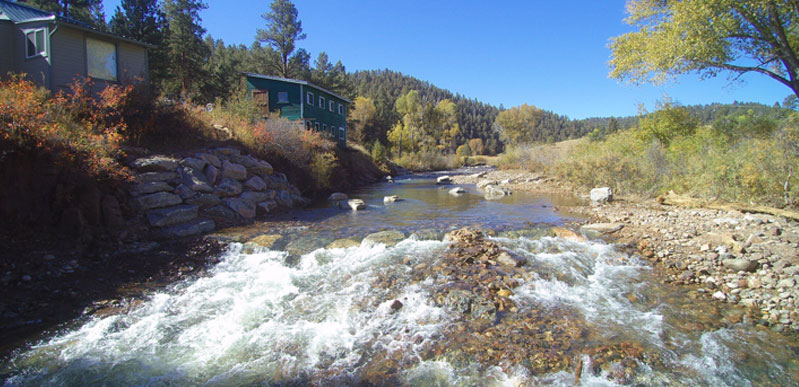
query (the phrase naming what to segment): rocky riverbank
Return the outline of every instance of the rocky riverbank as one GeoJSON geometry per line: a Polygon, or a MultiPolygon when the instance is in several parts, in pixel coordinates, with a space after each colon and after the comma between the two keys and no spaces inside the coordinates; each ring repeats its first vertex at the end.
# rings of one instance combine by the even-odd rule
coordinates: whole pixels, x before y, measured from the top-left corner
{"type": "MultiPolygon", "coordinates": [[[[750,308],[755,321],[778,331],[799,332],[799,225],[796,221],[772,215],[662,205],[656,200],[644,200],[632,197],[622,197],[600,205],[591,205],[586,192],[577,191],[585,200],[585,204],[567,209],[588,217],[586,224],[578,231],[587,236],[603,236],[611,241],[634,246],[640,255],[652,262],[664,282],[688,286],[698,293],[722,303],[739,304],[750,308]]],[[[468,175],[454,176],[453,183],[485,185],[489,181],[510,190],[522,190],[546,193],[575,193],[573,188],[546,176],[525,171],[511,170],[468,175]]]]}

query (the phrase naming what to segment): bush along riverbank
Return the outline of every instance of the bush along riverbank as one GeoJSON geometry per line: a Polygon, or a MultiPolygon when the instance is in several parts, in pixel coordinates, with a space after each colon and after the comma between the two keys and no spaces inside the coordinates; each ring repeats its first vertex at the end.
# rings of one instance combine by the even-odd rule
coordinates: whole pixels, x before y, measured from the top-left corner
{"type": "Polygon", "coordinates": [[[624,246],[628,246],[652,263],[664,283],[687,287],[699,297],[712,299],[717,302],[740,305],[748,309],[747,321],[768,326],[777,331],[789,333],[799,332],[799,226],[795,216],[782,216],[737,210],[732,206],[717,206],[724,209],[707,208],[714,204],[687,206],[669,205],[669,198],[649,199],[633,196],[611,197],[610,201],[591,204],[588,189],[576,188],[540,173],[535,173],[522,170],[500,170],[481,174],[457,176],[453,180],[458,184],[475,184],[479,187],[493,182],[509,189],[547,193],[576,194],[584,199],[584,204],[560,209],[588,217],[584,224],[573,237],[602,237],[624,246]]]}

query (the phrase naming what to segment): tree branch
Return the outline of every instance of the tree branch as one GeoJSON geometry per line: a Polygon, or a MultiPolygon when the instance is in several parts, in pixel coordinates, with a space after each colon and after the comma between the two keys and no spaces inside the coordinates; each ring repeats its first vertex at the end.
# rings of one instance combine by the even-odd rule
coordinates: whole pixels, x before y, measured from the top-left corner
{"type": "Polygon", "coordinates": [[[759,67],[743,66],[735,65],[726,63],[714,62],[707,62],[707,65],[710,66],[728,70],[733,71],[744,73],[749,72],[755,72],[766,75],[793,89],[793,86],[790,80],[787,79],[774,72],[759,67]]]}
{"type": "Polygon", "coordinates": [[[768,8],[770,17],[770,21],[776,33],[778,42],[779,42],[778,50],[781,51],[784,57],[782,59],[788,62],[789,66],[786,66],[792,80],[796,80],[796,69],[799,69],[799,59],[793,51],[788,40],[783,26],[775,5],[772,0],[768,5],[768,8]]]}

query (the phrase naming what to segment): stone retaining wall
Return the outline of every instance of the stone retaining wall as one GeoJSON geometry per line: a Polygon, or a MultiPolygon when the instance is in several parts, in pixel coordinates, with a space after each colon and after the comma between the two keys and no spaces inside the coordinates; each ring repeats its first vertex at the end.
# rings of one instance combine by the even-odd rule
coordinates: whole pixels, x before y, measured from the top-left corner
{"type": "Polygon", "coordinates": [[[216,148],[180,159],[163,156],[153,156],[136,159],[131,166],[136,172],[135,183],[131,188],[132,206],[143,213],[154,237],[162,239],[195,235],[213,231],[219,222],[232,223],[265,215],[279,208],[288,208],[306,205],[308,201],[301,197],[299,190],[288,182],[284,174],[275,172],[269,163],[249,155],[242,155],[239,150],[232,148],[216,148]]]}

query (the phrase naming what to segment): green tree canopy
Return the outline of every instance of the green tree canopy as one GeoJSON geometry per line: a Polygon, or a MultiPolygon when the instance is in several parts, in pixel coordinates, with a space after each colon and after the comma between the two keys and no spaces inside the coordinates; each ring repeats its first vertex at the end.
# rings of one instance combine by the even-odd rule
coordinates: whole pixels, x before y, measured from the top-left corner
{"type": "Polygon", "coordinates": [[[365,144],[369,142],[373,142],[377,137],[375,130],[375,121],[377,109],[374,103],[371,99],[358,96],[353,102],[352,107],[349,112],[349,120],[352,130],[348,132],[353,140],[361,144],[365,144]]]}
{"type": "Polygon", "coordinates": [[[523,104],[523,105],[502,111],[498,114],[495,121],[501,132],[501,138],[507,143],[533,142],[536,138],[535,130],[544,112],[532,105],[523,104]]]}
{"type": "MultiPolygon", "coordinates": [[[[266,22],[266,29],[257,29],[256,40],[265,43],[274,48],[277,55],[271,63],[271,68],[276,74],[285,78],[291,76],[290,65],[291,59],[295,49],[295,42],[299,40],[305,39],[306,35],[302,31],[302,24],[298,17],[298,12],[293,3],[289,0],[273,0],[270,6],[270,10],[261,16],[266,22]]],[[[304,59],[307,64],[308,58],[304,58],[300,58],[300,62],[304,59]]]]}
{"type": "Polygon", "coordinates": [[[163,46],[165,22],[165,17],[158,4],[158,0],[122,0],[111,19],[109,29],[114,33],[154,45],[155,47],[148,50],[148,56],[151,84],[155,85],[167,76],[166,61],[166,51],[163,46]]]}
{"type": "Polygon", "coordinates": [[[205,77],[205,62],[209,55],[209,49],[203,40],[205,30],[201,25],[199,11],[208,7],[200,0],[165,0],[163,5],[168,25],[166,42],[167,58],[171,72],[171,76],[164,79],[164,90],[168,93],[175,94],[179,93],[186,97],[194,95],[198,92],[199,84],[205,77]]]}
{"type": "Polygon", "coordinates": [[[705,77],[712,77],[723,71],[729,71],[735,74],[754,72],[768,76],[791,88],[795,94],[799,94],[799,0],[630,0],[627,4],[628,17],[625,21],[638,29],[611,39],[611,77],[636,83],[647,81],[659,83],[683,73],[698,72],[705,77]]]}
{"type": "Polygon", "coordinates": [[[106,27],[104,14],[102,0],[23,0],[19,2],[25,3],[60,16],[64,16],[88,23],[93,26],[102,29],[106,27]]]}

